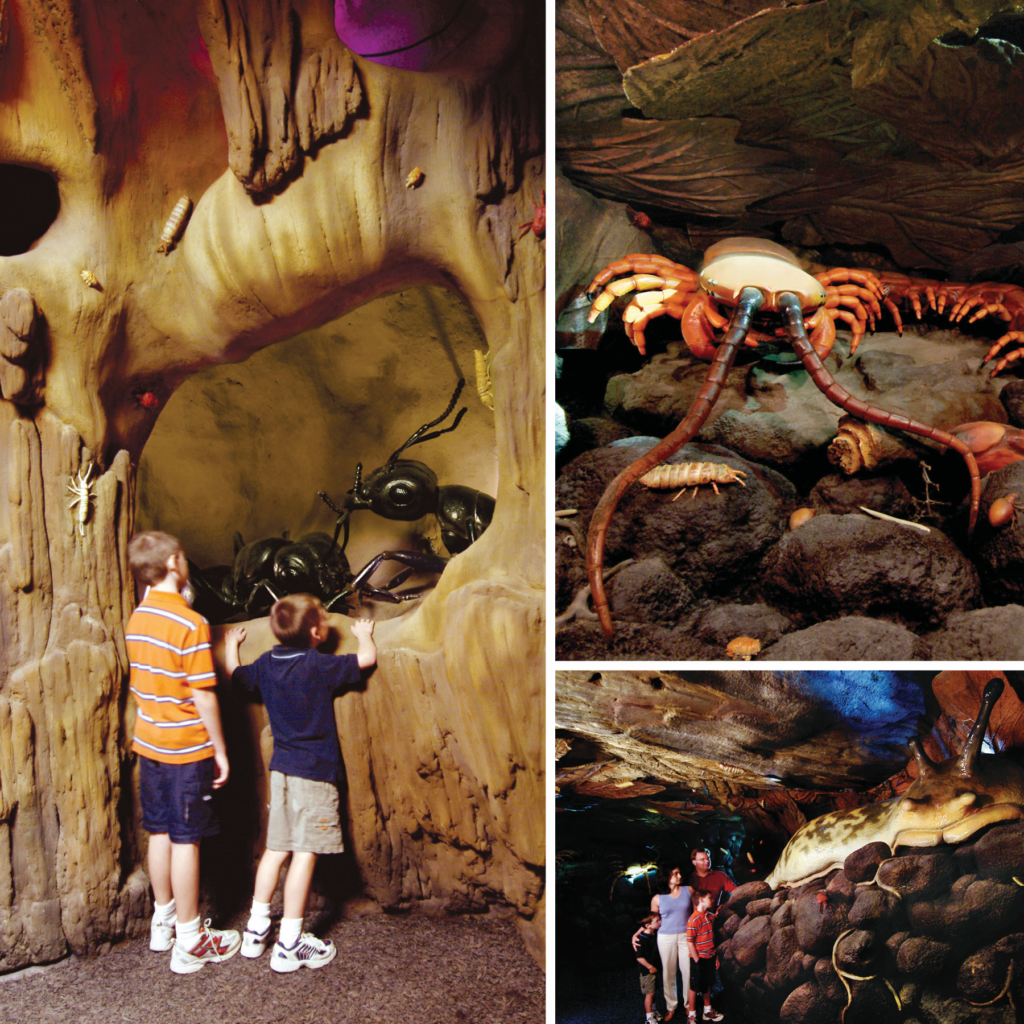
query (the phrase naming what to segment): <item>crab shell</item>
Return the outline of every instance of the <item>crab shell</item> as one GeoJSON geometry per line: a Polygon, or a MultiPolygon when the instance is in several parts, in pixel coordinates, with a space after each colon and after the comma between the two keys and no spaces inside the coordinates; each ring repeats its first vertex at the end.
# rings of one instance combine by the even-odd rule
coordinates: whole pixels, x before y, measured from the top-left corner
{"type": "Polygon", "coordinates": [[[801,268],[795,256],[783,247],[765,239],[746,237],[735,237],[716,243],[707,249],[699,280],[699,287],[718,302],[735,307],[742,289],[751,286],[759,287],[764,297],[762,311],[778,312],[777,296],[785,292],[796,294],[804,312],[816,310],[826,302],[825,288],[819,281],[801,268]]]}
{"type": "Polygon", "coordinates": [[[807,823],[793,835],[766,881],[773,888],[803,884],[842,866],[847,856],[868,843],[884,842],[893,850],[898,846],[923,847],[960,842],[991,823],[1024,817],[1024,769],[1003,756],[979,754],[989,714],[1002,689],[1002,681],[993,678],[986,688],[980,713],[961,755],[938,764],[928,759],[915,739],[910,745],[921,774],[901,797],[849,810],[832,812],[807,823]]]}

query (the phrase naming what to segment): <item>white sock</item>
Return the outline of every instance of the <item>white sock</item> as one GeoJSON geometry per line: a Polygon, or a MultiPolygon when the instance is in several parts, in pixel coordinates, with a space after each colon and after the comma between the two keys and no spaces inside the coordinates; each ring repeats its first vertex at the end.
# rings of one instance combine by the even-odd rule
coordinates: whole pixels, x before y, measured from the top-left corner
{"type": "Polygon", "coordinates": [[[200,925],[200,917],[197,916],[194,921],[185,923],[178,919],[175,927],[177,944],[186,950],[191,950],[197,943],[199,939],[200,925]]]}
{"type": "Polygon", "coordinates": [[[174,924],[176,919],[176,904],[173,897],[166,905],[160,905],[154,902],[154,908],[153,921],[159,924],[163,924],[167,925],[174,924]]]}
{"type": "Polygon", "coordinates": [[[253,901],[247,928],[250,931],[261,934],[268,928],[271,922],[269,903],[260,903],[254,899],[253,901]]]}
{"type": "Polygon", "coordinates": [[[293,919],[282,918],[280,924],[278,941],[280,945],[289,948],[295,945],[299,938],[302,930],[303,918],[293,919]]]}

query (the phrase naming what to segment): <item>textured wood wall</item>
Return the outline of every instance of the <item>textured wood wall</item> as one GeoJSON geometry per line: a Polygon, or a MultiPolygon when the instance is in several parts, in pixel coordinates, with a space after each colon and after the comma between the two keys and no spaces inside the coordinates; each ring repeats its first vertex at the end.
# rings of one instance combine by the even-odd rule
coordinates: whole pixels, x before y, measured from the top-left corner
{"type": "Polygon", "coordinates": [[[4,72],[0,80],[0,161],[41,168],[59,184],[60,212],[31,250],[0,260],[0,293],[25,292],[0,307],[7,333],[0,348],[0,478],[7,493],[0,515],[0,971],[94,949],[144,926],[148,896],[133,800],[123,626],[134,599],[123,556],[133,520],[135,466],[158,411],[180,381],[203,365],[236,360],[405,284],[433,281],[459,291],[481,322],[493,358],[499,483],[495,521],[483,540],[453,562],[430,598],[410,617],[381,631],[380,685],[342,706],[346,762],[365,766],[351,783],[356,857],[370,893],[382,900],[468,894],[516,908],[527,944],[539,952],[542,933],[543,795],[543,248],[533,236],[516,242],[516,225],[531,219],[543,172],[538,39],[513,40],[486,80],[392,71],[353,58],[333,35],[333,5],[326,0],[176,4],[152,12],[129,0],[99,11],[76,0],[14,0],[0,9],[4,72]],[[180,238],[167,254],[157,251],[161,230],[181,194],[195,207],[180,238]],[[68,485],[91,465],[93,486],[80,533],[68,485]],[[410,744],[390,751],[379,731],[392,728],[410,744]],[[407,174],[418,164],[427,174],[420,188],[406,189],[407,174]]]}

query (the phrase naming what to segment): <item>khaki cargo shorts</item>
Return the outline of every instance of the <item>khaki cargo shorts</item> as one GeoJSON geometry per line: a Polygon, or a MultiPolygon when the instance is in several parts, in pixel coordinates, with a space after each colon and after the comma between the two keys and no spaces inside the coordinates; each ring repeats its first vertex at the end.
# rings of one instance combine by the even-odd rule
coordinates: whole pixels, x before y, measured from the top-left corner
{"type": "Polygon", "coordinates": [[[339,796],[337,787],[333,783],[303,779],[274,771],[270,773],[271,793],[267,848],[279,852],[309,852],[319,854],[331,854],[345,852],[339,817],[339,796]]]}

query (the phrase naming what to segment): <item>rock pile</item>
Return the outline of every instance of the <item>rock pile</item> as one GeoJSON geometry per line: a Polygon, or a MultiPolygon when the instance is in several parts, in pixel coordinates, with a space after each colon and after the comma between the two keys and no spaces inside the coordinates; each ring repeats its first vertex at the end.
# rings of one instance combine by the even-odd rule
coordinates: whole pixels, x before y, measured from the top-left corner
{"type": "Polygon", "coordinates": [[[993,827],[974,842],[908,851],[892,858],[886,845],[874,842],[849,855],[842,869],[798,887],[773,891],[762,881],[740,886],[719,913],[715,928],[721,974],[730,1008],[751,1024],[967,1024],[1012,1024],[1016,1019],[1014,1008],[1024,1003],[1024,822],[993,827]]]}
{"type": "MultiPolygon", "coordinates": [[[[873,431],[871,467],[847,477],[829,459],[843,413],[816,390],[803,369],[781,374],[764,362],[734,369],[698,440],[677,452],[670,462],[720,462],[746,474],[743,483],[701,487],[695,498],[635,485],[621,500],[608,531],[604,568],[632,560],[607,586],[617,631],[610,647],[583,610],[558,633],[558,656],[563,659],[658,657],[678,660],[721,659],[730,639],[747,635],[761,642],[760,660],[1024,659],[1024,514],[991,526],[986,515],[993,502],[1019,494],[1024,508],[1024,462],[1013,463],[984,476],[979,522],[971,538],[966,532],[968,477],[962,458],[901,431],[873,431]],[[928,526],[927,530],[867,516],[861,506],[928,526]],[[797,509],[813,509],[813,517],[790,525],[797,509]]],[[[597,446],[581,452],[570,443],[557,483],[557,508],[576,511],[574,537],[567,522],[558,532],[557,610],[583,607],[579,597],[587,582],[581,541],[600,496],[611,479],[674,428],[690,406],[707,369],[674,343],[634,373],[613,376],[604,395],[607,418],[573,424],[573,437],[597,446]],[[639,427],[656,436],[613,437],[602,425],[639,427]]],[[[943,332],[924,337],[876,335],[840,367],[839,347],[830,359],[842,385],[863,400],[947,429],[969,420],[1016,421],[1021,382],[992,379],[978,369],[980,340],[943,332]]]]}

